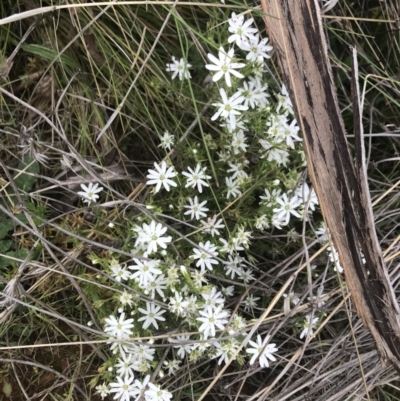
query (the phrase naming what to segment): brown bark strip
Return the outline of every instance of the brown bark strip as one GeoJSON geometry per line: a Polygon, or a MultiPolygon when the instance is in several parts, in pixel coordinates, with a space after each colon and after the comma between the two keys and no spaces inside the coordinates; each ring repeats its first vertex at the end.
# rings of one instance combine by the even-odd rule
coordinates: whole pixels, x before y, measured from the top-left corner
{"type": "Polygon", "coordinates": [[[367,328],[371,331],[383,363],[390,360],[396,368],[400,373],[400,311],[385,267],[375,231],[366,173],[356,66],[354,66],[352,87],[356,142],[356,156],[354,165],[347,144],[344,127],[337,101],[319,9],[318,0],[261,0],[263,10],[266,14],[265,21],[272,41],[278,52],[286,86],[293,104],[297,120],[302,131],[310,176],[319,199],[321,207],[345,273],[347,283],[358,314],[367,328]],[[361,252],[366,260],[363,264],[361,252]]]}

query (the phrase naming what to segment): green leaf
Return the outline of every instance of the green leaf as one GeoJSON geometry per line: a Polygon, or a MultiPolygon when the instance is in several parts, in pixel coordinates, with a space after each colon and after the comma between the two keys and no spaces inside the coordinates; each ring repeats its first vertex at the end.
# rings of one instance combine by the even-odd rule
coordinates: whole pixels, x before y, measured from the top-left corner
{"type": "Polygon", "coordinates": [[[4,254],[6,252],[11,248],[14,243],[12,240],[4,240],[0,241],[0,254],[4,254]]]}
{"type": "Polygon", "coordinates": [[[23,248],[16,251],[12,251],[6,252],[4,255],[6,256],[0,256],[0,269],[5,268],[10,266],[14,263],[19,263],[12,259],[10,258],[16,258],[22,260],[24,260],[27,256],[29,254],[29,250],[23,248]]]}
{"type": "Polygon", "coordinates": [[[35,159],[29,156],[24,156],[22,160],[18,165],[17,169],[25,172],[21,173],[19,171],[14,173],[14,178],[15,176],[14,182],[18,188],[24,191],[30,191],[37,180],[37,177],[31,174],[38,174],[40,169],[39,164],[35,159]]]}
{"type": "Polygon", "coordinates": [[[58,53],[55,50],[45,46],[36,44],[23,44],[22,49],[26,52],[38,56],[43,59],[48,60],[52,62],[57,59],[64,65],[68,65],[69,67],[76,68],[76,63],[70,58],[64,54],[58,57],[58,53]]]}
{"type": "Polygon", "coordinates": [[[5,379],[3,379],[3,388],[2,390],[6,397],[10,397],[12,392],[12,387],[10,383],[5,379]]]}
{"type": "Polygon", "coordinates": [[[7,217],[9,216],[2,216],[0,213],[0,240],[4,238],[7,235],[9,231],[13,229],[15,225],[12,220],[7,217]]]}

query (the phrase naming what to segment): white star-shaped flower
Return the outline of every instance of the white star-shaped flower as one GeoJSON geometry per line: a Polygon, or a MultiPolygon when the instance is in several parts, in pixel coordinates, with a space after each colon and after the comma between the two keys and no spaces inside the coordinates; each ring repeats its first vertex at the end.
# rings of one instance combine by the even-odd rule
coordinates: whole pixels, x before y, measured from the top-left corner
{"type": "Polygon", "coordinates": [[[119,368],[116,371],[119,376],[121,377],[130,378],[128,377],[133,377],[134,375],[135,366],[136,362],[133,354],[125,353],[127,354],[121,354],[120,358],[118,360],[116,366],[115,364],[115,368],[119,368]]]}
{"type": "Polygon", "coordinates": [[[131,399],[131,395],[133,395],[134,390],[133,379],[134,381],[134,376],[128,377],[130,376],[126,376],[123,378],[116,376],[117,382],[114,382],[110,383],[110,385],[111,389],[109,390],[111,393],[115,393],[114,399],[118,399],[120,401],[128,401],[131,399]]]}
{"type": "Polygon", "coordinates": [[[266,59],[272,57],[266,53],[274,49],[272,46],[267,45],[269,39],[265,38],[260,41],[258,33],[257,35],[250,37],[247,39],[242,41],[241,45],[241,49],[248,52],[246,59],[254,62],[258,61],[261,56],[266,59]]]}
{"type": "Polygon", "coordinates": [[[167,231],[167,227],[163,227],[161,223],[157,223],[153,220],[149,225],[145,223],[143,225],[143,232],[141,235],[141,241],[148,246],[146,253],[157,252],[158,246],[166,250],[168,243],[172,241],[172,237],[168,236],[168,237],[161,236],[167,231]]]}
{"type": "Polygon", "coordinates": [[[164,149],[168,149],[169,151],[174,144],[174,135],[172,135],[167,131],[166,130],[161,138],[161,142],[158,146],[163,148],[164,149]]]}
{"type": "Polygon", "coordinates": [[[285,123],[283,128],[282,131],[283,138],[285,138],[287,146],[288,146],[293,149],[294,149],[294,140],[297,141],[302,141],[302,140],[298,135],[298,133],[300,129],[297,125],[297,124],[296,120],[293,120],[290,125],[285,123]]]}
{"type": "Polygon", "coordinates": [[[259,198],[263,200],[260,202],[260,205],[264,205],[268,207],[271,207],[276,205],[276,200],[281,194],[281,189],[273,189],[271,192],[269,189],[265,189],[265,196],[259,196],[261,197],[259,198]]]}
{"type": "Polygon", "coordinates": [[[177,343],[181,342],[180,343],[179,345],[175,345],[173,348],[178,349],[177,353],[180,358],[183,359],[187,353],[188,356],[192,351],[193,349],[193,344],[190,343],[190,336],[188,335],[182,335],[180,336],[176,336],[174,342],[177,343]]]}
{"type": "Polygon", "coordinates": [[[149,389],[145,391],[145,400],[154,401],[170,401],[172,397],[171,393],[165,390],[162,390],[160,386],[152,383],[148,384],[149,389]]]}
{"type": "Polygon", "coordinates": [[[96,391],[97,389],[97,393],[103,400],[109,393],[109,386],[104,383],[101,384],[95,387],[96,391]]]}
{"type": "Polygon", "coordinates": [[[276,110],[278,113],[282,107],[284,111],[289,111],[289,113],[293,115],[294,114],[293,109],[293,105],[288,94],[287,90],[285,85],[283,83],[281,90],[281,94],[277,94],[278,101],[278,105],[276,110]]]}
{"type": "Polygon", "coordinates": [[[303,329],[301,333],[300,334],[300,339],[302,339],[305,335],[307,339],[307,337],[312,335],[313,334],[313,330],[317,324],[319,319],[316,317],[312,318],[312,316],[313,315],[310,314],[306,315],[305,320],[303,325],[303,329]]]}
{"type": "Polygon", "coordinates": [[[80,191],[76,193],[83,198],[83,202],[90,204],[92,202],[96,202],[99,197],[98,193],[100,193],[103,189],[103,187],[98,187],[98,184],[89,183],[88,186],[87,186],[83,184],[80,185],[83,191],[80,191]]]}
{"type": "Polygon", "coordinates": [[[168,375],[174,375],[182,362],[182,361],[177,360],[173,359],[175,360],[165,361],[164,360],[163,364],[168,370],[168,375]]]}
{"type": "Polygon", "coordinates": [[[230,261],[224,262],[224,268],[226,272],[226,275],[232,279],[233,280],[234,279],[236,275],[241,276],[244,270],[243,270],[241,262],[242,262],[242,258],[238,256],[235,256],[234,259],[231,255],[227,255],[229,260],[230,261]]]}
{"type": "Polygon", "coordinates": [[[123,311],[117,320],[113,315],[112,315],[105,319],[106,324],[104,330],[107,333],[111,336],[119,339],[126,338],[130,338],[128,337],[133,334],[131,329],[134,325],[133,324],[133,319],[125,319],[125,314],[123,311]]]}
{"type": "Polygon", "coordinates": [[[179,292],[175,292],[174,297],[171,297],[170,300],[169,305],[169,309],[175,314],[184,316],[185,315],[185,311],[188,305],[188,301],[184,300],[182,296],[179,292]]]}
{"type": "Polygon", "coordinates": [[[247,160],[242,158],[243,162],[236,162],[235,164],[228,162],[230,169],[226,170],[228,171],[226,172],[233,173],[231,176],[232,179],[243,178],[243,179],[248,178],[247,172],[243,170],[246,168],[249,163],[247,160]]]}
{"type": "Polygon", "coordinates": [[[160,316],[166,312],[165,310],[161,310],[161,307],[152,303],[146,302],[146,310],[142,308],[138,308],[139,312],[141,312],[144,316],[140,317],[137,321],[144,321],[143,326],[143,330],[147,329],[150,325],[154,326],[157,331],[159,327],[157,321],[157,320],[164,321],[165,321],[165,317],[160,316]]]}
{"type": "Polygon", "coordinates": [[[236,45],[240,47],[243,39],[252,37],[257,32],[257,28],[252,28],[251,26],[254,20],[251,18],[245,21],[243,16],[238,16],[233,12],[231,17],[228,21],[229,26],[228,31],[233,34],[228,37],[228,43],[236,42],[236,45]]]}
{"type": "Polygon", "coordinates": [[[231,240],[228,241],[222,238],[220,238],[219,241],[223,243],[223,245],[220,249],[221,254],[222,253],[226,253],[233,254],[235,250],[235,246],[231,240]]]}
{"type": "Polygon", "coordinates": [[[220,91],[222,102],[218,103],[213,103],[214,106],[219,107],[216,113],[212,116],[211,120],[213,121],[220,117],[227,119],[232,129],[236,129],[236,116],[240,115],[242,111],[248,110],[248,107],[242,104],[245,99],[238,90],[237,92],[228,99],[227,95],[225,91],[222,87],[220,91]]]}
{"type": "Polygon", "coordinates": [[[254,348],[247,348],[246,351],[248,353],[253,354],[253,355],[250,361],[250,366],[254,363],[257,358],[259,358],[259,363],[262,368],[269,367],[269,363],[268,359],[272,361],[276,361],[276,359],[273,355],[273,353],[278,351],[278,349],[274,343],[267,344],[270,338],[268,334],[262,342],[261,335],[257,335],[257,342],[251,341],[248,343],[254,348]]]}
{"type": "Polygon", "coordinates": [[[149,294],[152,299],[154,299],[156,295],[156,291],[158,293],[160,297],[164,299],[165,295],[163,291],[167,288],[167,281],[164,275],[162,273],[162,275],[155,277],[153,277],[150,281],[148,285],[145,289],[149,294]]]}
{"type": "Polygon", "coordinates": [[[174,177],[178,174],[174,170],[173,166],[167,168],[167,165],[165,161],[161,161],[161,165],[154,163],[155,170],[149,169],[148,172],[147,178],[149,178],[149,181],[147,181],[147,185],[156,185],[155,193],[159,191],[162,184],[167,191],[169,191],[171,186],[175,187],[178,185],[170,179],[174,177]]]}
{"type": "Polygon", "coordinates": [[[318,198],[316,194],[314,189],[309,187],[307,183],[304,183],[296,189],[295,193],[299,198],[299,200],[301,200],[303,204],[307,204],[309,209],[313,211],[315,211],[315,206],[319,204],[318,198]]]}
{"type": "Polygon", "coordinates": [[[214,342],[214,344],[216,348],[216,353],[215,357],[218,358],[219,356],[218,364],[219,366],[222,362],[227,363],[228,363],[230,358],[235,354],[241,344],[238,341],[233,338],[229,340],[224,342],[214,342]]]}
{"type": "Polygon", "coordinates": [[[258,107],[263,108],[269,103],[268,99],[269,95],[266,91],[268,86],[262,83],[258,77],[250,78],[249,82],[243,82],[243,87],[239,89],[245,98],[244,104],[254,109],[258,106],[258,107]]]}
{"type": "Polygon", "coordinates": [[[280,207],[272,209],[278,220],[284,221],[284,225],[287,225],[289,222],[291,214],[301,219],[301,215],[295,210],[301,203],[297,195],[293,195],[290,200],[285,192],[282,196],[277,198],[276,201],[280,207]]]}
{"type": "Polygon", "coordinates": [[[194,255],[190,255],[195,259],[199,259],[196,263],[196,267],[200,267],[203,272],[206,269],[213,270],[212,264],[218,264],[218,261],[213,258],[218,256],[218,253],[216,249],[216,246],[207,241],[204,245],[201,241],[199,244],[199,249],[195,248],[193,249],[194,255]]]}
{"type": "Polygon", "coordinates": [[[125,281],[129,279],[130,278],[130,274],[127,270],[124,264],[122,266],[116,261],[112,261],[110,264],[111,276],[114,277],[117,282],[125,281]]]}
{"type": "Polygon", "coordinates": [[[210,233],[214,238],[214,234],[220,236],[219,229],[223,229],[225,226],[222,219],[217,219],[217,215],[215,215],[211,218],[208,218],[207,221],[200,220],[203,225],[203,228],[205,232],[210,233]]]}
{"type": "Polygon", "coordinates": [[[236,155],[240,153],[241,152],[246,152],[247,147],[249,146],[246,142],[247,138],[242,130],[240,130],[232,134],[231,147],[233,149],[233,153],[236,155]]]}
{"type": "Polygon", "coordinates": [[[210,185],[204,180],[208,179],[211,179],[211,176],[205,175],[206,167],[202,167],[198,163],[194,171],[192,168],[188,167],[188,172],[185,171],[181,173],[186,177],[187,177],[187,181],[185,187],[190,187],[194,188],[197,184],[197,188],[200,194],[201,192],[202,194],[202,186],[208,187],[210,185]]]}
{"type": "Polygon", "coordinates": [[[186,215],[190,214],[191,219],[196,218],[194,219],[198,220],[202,217],[207,217],[207,215],[205,212],[209,211],[209,209],[205,207],[204,207],[207,202],[208,201],[204,201],[200,203],[197,196],[193,197],[195,199],[189,198],[189,205],[186,205],[183,207],[189,209],[183,214],[186,215]]]}
{"type": "Polygon", "coordinates": [[[143,288],[149,285],[150,281],[152,281],[155,276],[162,274],[161,270],[157,268],[159,261],[157,260],[140,260],[136,258],[132,258],[135,263],[136,264],[128,266],[128,269],[136,271],[131,274],[131,279],[135,279],[139,282],[139,286],[143,288]]]}
{"type": "Polygon", "coordinates": [[[241,194],[237,180],[234,180],[233,177],[225,177],[225,180],[227,188],[227,199],[231,198],[229,197],[231,196],[234,198],[241,194]]]}
{"type": "Polygon", "coordinates": [[[244,68],[245,64],[243,63],[233,63],[232,60],[234,56],[234,49],[232,48],[226,53],[221,46],[218,53],[219,58],[217,58],[211,54],[208,54],[208,57],[213,64],[207,64],[205,67],[211,71],[217,72],[213,76],[213,81],[215,82],[222,78],[222,76],[225,76],[225,80],[228,87],[232,86],[231,85],[231,74],[239,78],[245,77],[235,69],[244,68]]]}
{"type": "Polygon", "coordinates": [[[217,292],[217,288],[213,286],[210,292],[202,292],[201,295],[203,297],[204,301],[203,309],[207,309],[209,307],[214,309],[216,308],[220,308],[220,309],[224,306],[225,298],[223,297],[221,292],[217,292]]]}
{"type": "Polygon", "coordinates": [[[258,301],[260,300],[260,297],[255,297],[254,294],[250,294],[246,299],[241,302],[244,306],[244,311],[252,311],[256,308],[258,307],[257,302],[258,301]]]}
{"type": "Polygon", "coordinates": [[[192,65],[188,63],[182,58],[178,61],[173,55],[172,58],[172,63],[167,64],[167,66],[166,70],[173,73],[171,78],[174,79],[178,75],[180,80],[187,79],[191,78],[190,72],[188,70],[192,65]]]}
{"type": "Polygon", "coordinates": [[[216,334],[216,328],[221,329],[219,330],[224,330],[225,324],[229,321],[225,318],[229,316],[228,311],[217,308],[213,308],[209,307],[203,311],[199,311],[199,314],[203,317],[198,317],[196,320],[203,323],[199,328],[199,331],[203,333],[204,338],[207,339],[210,334],[214,338],[216,334]]]}

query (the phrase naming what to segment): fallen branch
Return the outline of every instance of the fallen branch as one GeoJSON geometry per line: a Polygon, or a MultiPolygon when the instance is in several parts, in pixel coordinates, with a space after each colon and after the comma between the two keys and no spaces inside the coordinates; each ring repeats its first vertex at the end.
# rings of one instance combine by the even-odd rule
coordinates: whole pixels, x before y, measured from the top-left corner
{"type": "Polygon", "coordinates": [[[293,104],[297,120],[303,134],[304,144],[310,176],[319,199],[322,211],[341,262],[357,313],[374,338],[383,363],[391,362],[400,373],[400,311],[385,267],[375,231],[373,215],[369,193],[364,155],[364,149],[359,101],[356,64],[353,69],[353,108],[355,124],[355,160],[354,165],[347,144],[343,122],[340,114],[323,32],[318,0],[262,0],[262,5],[269,34],[279,56],[286,86],[293,104]]]}

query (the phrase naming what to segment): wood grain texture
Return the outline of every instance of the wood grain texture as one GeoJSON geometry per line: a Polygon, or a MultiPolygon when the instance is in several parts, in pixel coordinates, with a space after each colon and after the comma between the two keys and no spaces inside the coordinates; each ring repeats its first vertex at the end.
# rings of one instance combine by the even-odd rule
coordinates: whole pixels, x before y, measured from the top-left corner
{"type": "Polygon", "coordinates": [[[332,239],[339,256],[357,313],[374,338],[383,363],[390,361],[400,373],[400,311],[389,279],[375,231],[366,173],[360,109],[356,65],[353,70],[353,105],[356,137],[354,163],[349,151],[335,91],[320,14],[318,0],[261,0],[268,32],[273,44],[278,52],[286,86],[293,104],[297,120],[303,134],[304,144],[310,176],[319,199],[321,208],[331,233],[332,239]]]}

